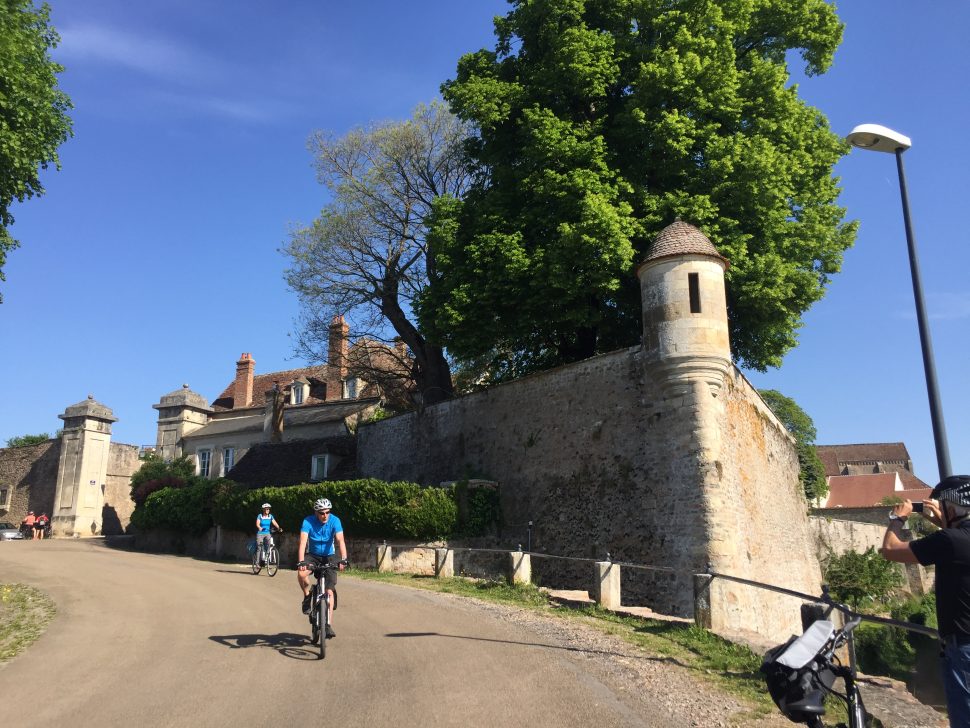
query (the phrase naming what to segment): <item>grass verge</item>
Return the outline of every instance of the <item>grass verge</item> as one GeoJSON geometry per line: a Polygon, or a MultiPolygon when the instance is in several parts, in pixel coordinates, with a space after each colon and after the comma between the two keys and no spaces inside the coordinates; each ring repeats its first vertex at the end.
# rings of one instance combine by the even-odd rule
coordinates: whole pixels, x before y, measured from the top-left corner
{"type": "Polygon", "coordinates": [[[41,635],[56,612],[55,604],[47,595],[32,587],[20,584],[0,584],[0,664],[7,662],[25,649],[41,635]]]}
{"type": "Polygon", "coordinates": [[[502,581],[468,579],[464,578],[436,579],[432,577],[351,569],[347,574],[360,578],[470,597],[532,609],[567,619],[579,620],[605,633],[616,636],[656,656],[661,656],[685,668],[690,672],[747,703],[754,714],[765,715],[774,712],[776,708],[767,693],[759,669],[763,658],[746,647],[728,641],[696,626],[622,615],[595,607],[575,609],[554,604],[544,592],[534,585],[511,586],[502,581]]]}

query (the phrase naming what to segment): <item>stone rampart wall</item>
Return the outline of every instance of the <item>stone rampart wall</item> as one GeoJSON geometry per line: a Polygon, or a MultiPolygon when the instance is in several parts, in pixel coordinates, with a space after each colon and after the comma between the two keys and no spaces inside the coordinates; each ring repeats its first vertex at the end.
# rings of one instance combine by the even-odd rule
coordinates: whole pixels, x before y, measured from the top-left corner
{"type": "Polygon", "coordinates": [[[134,504],[130,496],[130,476],[139,469],[141,465],[138,446],[111,442],[109,450],[104,497],[104,504],[102,510],[101,529],[102,535],[115,535],[124,533],[129,523],[134,504]]]}
{"type": "Polygon", "coordinates": [[[60,439],[53,439],[36,445],[17,448],[0,448],[0,488],[10,489],[10,508],[5,512],[0,509],[0,520],[8,521],[18,526],[30,509],[37,514],[44,512],[52,515],[57,479],[57,475],[60,452],[60,439]]]}
{"type": "MultiPolygon", "coordinates": [[[[499,481],[508,548],[522,542],[526,523],[533,520],[532,551],[599,559],[609,552],[615,560],[660,566],[673,571],[624,571],[623,603],[647,605],[662,613],[690,616],[693,612],[692,575],[708,568],[712,550],[720,555],[719,567],[733,574],[816,594],[821,584],[803,497],[799,491],[797,459],[791,439],[740,373],[731,369],[723,392],[713,408],[683,399],[665,399],[659,386],[644,370],[638,347],[608,354],[358,428],[358,471],[361,476],[432,484],[464,478],[484,478],[499,481]],[[704,462],[699,436],[715,444],[720,454],[716,462],[704,462]],[[723,514],[716,519],[706,514],[711,504],[723,514]]],[[[749,588],[721,587],[726,582],[715,582],[724,617],[716,630],[761,629],[767,634],[786,636],[799,627],[798,602],[749,588]]],[[[583,566],[552,559],[533,559],[533,577],[538,583],[568,587],[585,573],[583,566]]]]}

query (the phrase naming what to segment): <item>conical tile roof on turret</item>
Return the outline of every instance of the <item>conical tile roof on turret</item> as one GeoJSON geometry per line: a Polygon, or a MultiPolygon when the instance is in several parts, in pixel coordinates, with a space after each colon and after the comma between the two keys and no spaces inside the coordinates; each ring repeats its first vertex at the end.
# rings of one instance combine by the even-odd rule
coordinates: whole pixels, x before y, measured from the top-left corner
{"type": "Polygon", "coordinates": [[[640,265],[662,258],[689,255],[701,255],[715,258],[723,262],[727,267],[729,263],[725,257],[720,254],[708,238],[696,227],[678,219],[659,232],[651,245],[645,258],[640,265]]]}

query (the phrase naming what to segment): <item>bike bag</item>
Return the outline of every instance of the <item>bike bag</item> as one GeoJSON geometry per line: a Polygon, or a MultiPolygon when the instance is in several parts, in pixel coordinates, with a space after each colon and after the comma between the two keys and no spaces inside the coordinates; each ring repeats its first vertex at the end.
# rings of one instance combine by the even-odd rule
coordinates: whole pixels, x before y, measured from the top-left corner
{"type": "Polygon", "coordinates": [[[785,643],[767,652],[761,668],[771,697],[784,716],[794,723],[807,723],[824,714],[823,699],[835,680],[835,676],[829,666],[828,658],[825,654],[835,632],[833,623],[826,620],[817,620],[800,636],[794,636],[785,643]]]}

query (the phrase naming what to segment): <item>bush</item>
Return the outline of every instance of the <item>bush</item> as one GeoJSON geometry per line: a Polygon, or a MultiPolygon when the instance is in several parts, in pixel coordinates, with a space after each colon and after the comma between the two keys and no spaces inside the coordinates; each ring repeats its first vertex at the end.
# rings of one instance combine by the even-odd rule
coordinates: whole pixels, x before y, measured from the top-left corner
{"type": "Polygon", "coordinates": [[[189,456],[183,456],[172,461],[167,462],[155,454],[149,454],[143,461],[142,466],[131,477],[131,497],[137,508],[142,505],[150,494],[166,488],[181,488],[199,481],[194,474],[195,467],[189,456]]]}
{"type": "Polygon", "coordinates": [[[330,499],[346,530],[355,536],[390,537],[421,539],[441,538],[457,532],[458,512],[453,488],[422,487],[414,483],[400,482],[388,483],[373,478],[351,481],[333,481],[324,483],[245,490],[235,488],[217,499],[214,509],[215,523],[231,529],[247,532],[254,529],[256,515],[262,502],[271,502],[276,520],[288,531],[298,531],[304,518],[311,513],[313,501],[322,496],[330,499]]]}
{"type": "MultiPolygon", "coordinates": [[[[854,634],[857,657],[861,671],[871,675],[883,675],[906,681],[915,668],[916,658],[916,651],[914,647],[916,640],[930,640],[930,638],[899,628],[864,623],[857,628],[854,634]]],[[[937,628],[935,597],[932,593],[921,597],[912,597],[894,606],[891,611],[891,618],[937,628]]]]}
{"type": "Polygon", "coordinates": [[[150,493],[142,504],[133,511],[130,522],[137,530],[168,529],[195,535],[201,535],[213,525],[212,512],[213,503],[217,496],[225,491],[225,481],[213,481],[193,478],[193,482],[179,488],[166,488],[150,493]]]}
{"type": "Polygon", "coordinates": [[[825,564],[824,577],[835,600],[856,608],[887,603],[895,589],[902,584],[902,574],[897,564],[887,561],[870,546],[865,552],[861,553],[848,551],[840,555],[830,554],[825,564]]]}

